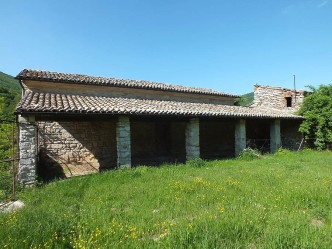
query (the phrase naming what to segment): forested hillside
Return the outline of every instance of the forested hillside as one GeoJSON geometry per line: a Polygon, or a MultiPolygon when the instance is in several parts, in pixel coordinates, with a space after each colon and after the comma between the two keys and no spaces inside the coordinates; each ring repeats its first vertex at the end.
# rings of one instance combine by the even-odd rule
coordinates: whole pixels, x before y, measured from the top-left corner
{"type": "Polygon", "coordinates": [[[16,147],[14,143],[14,150],[13,149],[12,139],[14,138],[14,142],[16,141],[16,130],[16,125],[9,122],[15,120],[14,113],[16,106],[20,99],[20,85],[18,81],[11,76],[4,73],[0,72],[0,201],[6,200],[14,198],[13,191],[12,187],[13,183],[12,181],[14,172],[12,164],[9,160],[16,154],[16,147]],[[15,137],[12,137],[13,133],[15,137]]]}
{"type": "Polygon", "coordinates": [[[0,108],[1,120],[11,120],[15,119],[13,114],[15,110],[16,106],[20,99],[20,94],[21,92],[19,82],[13,77],[2,72],[0,72],[0,108]]]}
{"type": "Polygon", "coordinates": [[[253,102],[254,98],[254,93],[252,92],[250,93],[248,93],[240,96],[235,103],[236,105],[241,106],[247,106],[251,103],[253,102]]]}

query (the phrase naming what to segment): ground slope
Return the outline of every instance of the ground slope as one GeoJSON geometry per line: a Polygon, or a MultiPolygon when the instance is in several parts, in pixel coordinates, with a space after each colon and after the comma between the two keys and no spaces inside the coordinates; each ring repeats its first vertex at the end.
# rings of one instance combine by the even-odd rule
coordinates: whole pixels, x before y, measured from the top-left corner
{"type": "Polygon", "coordinates": [[[117,170],[50,183],[42,188],[29,189],[19,197],[27,205],[21,210],[11,214],[0,214],[0,238],[0,248],[7,248],[330,248],[332,241],[332,196],[331,192],[332,182],[332,153],[327,151],[322,152],[306,151],[296,153],[282,150],[275,155],[267,155],[251,161],[247,161],[243,159],[216,161],[205,163],[197,160],[186,165],[173,165],[156,168],[150,167],[140,167],[133,169],[117,170]]]}

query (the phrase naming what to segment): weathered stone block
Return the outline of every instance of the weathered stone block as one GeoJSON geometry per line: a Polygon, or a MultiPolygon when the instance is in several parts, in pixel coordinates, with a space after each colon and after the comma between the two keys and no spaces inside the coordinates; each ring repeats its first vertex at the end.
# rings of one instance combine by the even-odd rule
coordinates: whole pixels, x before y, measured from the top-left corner
{"type": "Polygon", "coordinates": [[[197,118],[195,118],[188,121],[186,129],[186,159],[189,160],[191,159],[200,157],[199,137],[199,119],[197,118]]]}
{"type": "Polygon", "coordinates": [[[118,153],[117,159],[117,163],[118,167],[122,167],[126,165],[126,167],[130,167],[131,163],[131,148],[130,127],[130,122],[129,117],[125,116],[120,116],[117,123],[116,127],[117,155],[118,153]]]}
{"type": "Polygon", "coordinates": [[[280,120],[275,120],[271,123],[270,128],[270,149],[271,153],[275,153],[281,146],[281,142],[280,125],[280,120]]]}
{"type": "Polygon", "coordinates": [[[246,131],[245,120],[241,119],[239,120],[238,120],[235,126],[235,156],[238,156],[246,147],[246,131]]]}
{"type": "Polygon", "coordinates": [[[39,139],[41,159],[40,160],[41,165],[46,168],[51,168],[53,164],[57,167],[61,167],[67,176],[77,175],[90,173],[98,171],[101,167],[105,169],[115,167],[116,163],[115,121],[74,121],[52,122],[44,122],[38,121],[39,131],[39,139]],[[108,149],[104,156],[108,161],[105,163],[99,160],[105,145],[106,145],[108,149]],[[69,172],[67,168],[70,168],[69,172]]]}
{"type": "Polygon", "coordinates": [[[20,144],[19,142],[20,152],[19,156],[20,160],[19,163],[18,175],[18,179],[22,184],[29,183],[33,183],[36,178],[36,150],[35,152],[36,144],[36,130],[34,124],[27,124],[28,118],[19,118],[20,122],[19,126],[20,132],[20,144]]]}

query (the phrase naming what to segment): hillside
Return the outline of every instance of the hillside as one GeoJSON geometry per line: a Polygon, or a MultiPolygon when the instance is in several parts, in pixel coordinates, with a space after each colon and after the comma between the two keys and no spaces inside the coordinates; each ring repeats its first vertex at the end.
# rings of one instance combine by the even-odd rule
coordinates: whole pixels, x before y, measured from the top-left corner
{"type": "Polygon", "coordinates": [[[241,96],[243,99],[243,106],[249,105],[252,101],[253,103],[254,97],[254,93],[252,92],[250,93],[248,93],[241,96]]]}
{"type": "Polygon", "coordinates": [[[149,167],[139,167],[132,169],[107,171],[103,173],[53,182],[41,188],[28,188],[18,196],[26,205],[21,211],[6,214],[0,213],[0,232],[0,248],[191,248],[331,248],[332,228],[331,223],[332,197],[331,192],[332,170],[332,153],[327,151],[320,152],[307,150],[300,152],[290,152],[282,150],[275,155],[262,156],[255,160],[248,161],[244,159],[204,162],[196,160],[184,165],[170,165],[157,168],[149,167]]]}
{"type": "Polygon", "coordinates": [[[15,110],[16,106],[20,99],[21,88],[18,80],[14,79],[15,78],[11,76],[2,72],[0,72],[0,102],[1,120],[11,120],[15,119],[13,114],[15,110]]]}
{"type": "Polygon", "coordinates": [[[254,93],[252,92],[250,93],[248,93],[240,96],[240,98],[236,101],[236,105],[241,106],[248,106],[252,101],[253,103],[254,97],[254,93]]]}

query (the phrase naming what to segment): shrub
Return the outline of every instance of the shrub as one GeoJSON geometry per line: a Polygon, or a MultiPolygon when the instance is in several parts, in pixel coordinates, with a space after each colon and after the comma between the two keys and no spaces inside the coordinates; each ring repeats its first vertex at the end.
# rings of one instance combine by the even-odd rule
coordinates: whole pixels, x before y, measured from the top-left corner
{"type": "Polygon", "coordinates": [[[275,154],[277,156],[284,156],[288,154],[289,154],[293,153],[289,150],[287,149],[285,149],[281,147],[282,148],[279,148],[275,154]]]}
{"type": "Polygon", "coordinates": [[[188,165],[192,167],[198,167],[196,168],[203,167],[206,165],[206,161],[200,158],[195,158],[193,159],[192,159],[188,161],[187,162],[188,165]]]}
{"type": "Polygon", "coordinates": [[[314,141],[313,144],[317,149],[321,150],[326,148],[326,143],[332,142],[332,84],[328,85],[320,85],[318,89],[311,86],[307,86],[313,91],[310,95],[306,96],[302,105],[299,111],[299,114],[304,116],[305,119],[300,126],[299,131],[303,133],[306,139],[310,141],[314,141]]]}
{"type": "Polygon", "coordinates": [[[261,155],[260,151],[256,149],[247,148],[245,149],[239,154],[238,158],[242,160],[248,160],[246,161],[257,159],[261,157],[261,155]]]}

